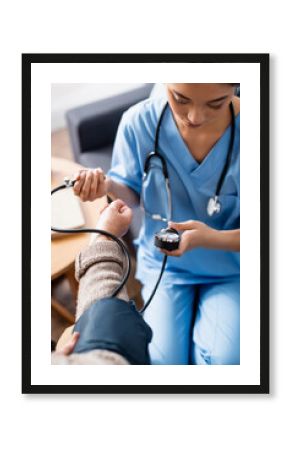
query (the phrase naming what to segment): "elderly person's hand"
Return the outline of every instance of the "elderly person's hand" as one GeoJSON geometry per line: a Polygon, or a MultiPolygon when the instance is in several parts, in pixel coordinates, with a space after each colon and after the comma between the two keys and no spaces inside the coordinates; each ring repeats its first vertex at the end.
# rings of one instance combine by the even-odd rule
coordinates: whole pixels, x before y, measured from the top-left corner
{"type": "Polygon", "coordinates": [[[100,216],[95,228],[106,231],[118,237],[121,237],[126,234],[127,231],[132,220],[132,210],[128,207],[124,201],[118,199],[107,205],[102,209],[100,216]]]}
{"type": "MultiPolygon", "coordinates": [[[[80,336],[80,332],[73,332],[73,334],[68,333],[66,329],[65,331],[66,334],[64,340],[62,337],[63,342],[60,346],[58,343],[57,351],[54,353],[57,355],[61,355],[66,356],[70,355],[73,351],[80,336]]],[[[74,327],[69,327],[69,332],[74,327]]]]}

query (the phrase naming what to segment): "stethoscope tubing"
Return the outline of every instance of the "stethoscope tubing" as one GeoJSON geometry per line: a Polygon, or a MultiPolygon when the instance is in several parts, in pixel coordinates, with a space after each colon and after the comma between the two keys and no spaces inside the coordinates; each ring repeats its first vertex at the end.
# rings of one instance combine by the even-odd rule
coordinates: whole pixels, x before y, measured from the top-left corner
{"type": "MultiPolygon", "coordinates": [[[[55,232],[68,234],[85,233],[95,233],[100,234],[106,236],[110,238],[118,244],[122,251],[124,255],[127,262],[127,266],[125,272],[124,270],[124,275],[119,285],[112,293],[112,297],[116,297],[123,288],[127,282],[131,271],[131,262],[129,252],[126,246],[121,239],[110,233],[104,230],[97,229],[93,228],[66,229],[51,226],[51,230],[55,232]]],[[[51,195],[52,195],[61,190],[73,187],[74,181],[69,184],[62,184],[51,190],[51,195]]]]}
{"type": "MultiPolygon", "coordinates": [[[[169,202],[168,207],[170,212],[167,221],[172,219],[172,199],[167,164],[165,158],[159,151],[159,138],[161,125],[166,111],[169,105],[167,101],[161,113],[157,126],[156,130],[154,146],[154,151],[149,153],[146,158],[144,166],[144,172],[142,186],[144,181],[144,180],[148,175],[150,168],[150,160],[155,157],[159,158],[162,164],[162,169],[166,182],[166,188],[169,202]]],[[[232,101],[229,106],[231,114],[231,133],[228,151],[226,160],[221,174],[217,184],[215,192],[209,201],[214,201],[217,205],[219,202],[219,196],[227,173],[231,162],[234,145],[236,123],[234,109],[232,101]]],[[[141,205],[146,214],[152,217],[153,215],[147,212],[143,200],[143,196],[141,192],[141,205]]],[[[166,219],[159,216],[157,220],[166,221],[166,219]]],[[[218,208],[213,212],[220,212],[220,203],[218,208]]],[[[155,214],[156,218],[159,214],[155,214]]]]}

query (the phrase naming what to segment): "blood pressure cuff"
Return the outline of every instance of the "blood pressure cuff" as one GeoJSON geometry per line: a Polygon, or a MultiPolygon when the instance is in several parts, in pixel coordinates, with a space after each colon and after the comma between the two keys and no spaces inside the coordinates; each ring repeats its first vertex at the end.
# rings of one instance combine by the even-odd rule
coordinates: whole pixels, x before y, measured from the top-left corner
{"type": "Polygon", "coordinates": [[[137,310],[133,301],[126,302],[117,298],[105,298],[97,301],[92,305],[83,313],[74,326],[74,331],[80,332],[80,336],[74,349],[74,353],[82,353],[97,349],[109,350],[118,353],[127,359],[131,364],[138,365],[146,365],[150,364],[150,360],[148,350],[148,345],[152,338],[152,331],[141,315],[137,310]]]}

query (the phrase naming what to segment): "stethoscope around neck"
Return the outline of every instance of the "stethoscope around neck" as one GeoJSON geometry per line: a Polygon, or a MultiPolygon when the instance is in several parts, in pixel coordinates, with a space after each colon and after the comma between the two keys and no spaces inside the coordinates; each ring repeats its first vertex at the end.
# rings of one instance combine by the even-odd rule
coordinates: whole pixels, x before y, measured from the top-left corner
{"type": "MultiPolygon", "coordinates": [[[[157,212],[155,213],[150,213],[147,211],[143,201],[143,195],[141,195],[141,204],[146,214],[150,216],[153,220],[157,220],[167,222],[172,219],[172,202],[168,171],[166,162],[164,156],[158,151],[159,143],[159,137],[161,125],[168,106],[168,102],[166,102],[165,106],[164,106],[159,119],[156,130],[154,146],[154,150],[147,155],[144,166],[144,170],[142,188],[151,168],[151,162],[154,158],[158,158],[163,173],[168,202],[168,216],[165,217],[157,212]]],[[[225,163],[214,193],[209,199],[207,205],[207,213],[210,217],[221,212],[222,206],[219,198],[222,187],[231,162],[234,145],[236,122],[233,105],[232,101],[229,106],[231,114],[231,135],[225,163]]]]}

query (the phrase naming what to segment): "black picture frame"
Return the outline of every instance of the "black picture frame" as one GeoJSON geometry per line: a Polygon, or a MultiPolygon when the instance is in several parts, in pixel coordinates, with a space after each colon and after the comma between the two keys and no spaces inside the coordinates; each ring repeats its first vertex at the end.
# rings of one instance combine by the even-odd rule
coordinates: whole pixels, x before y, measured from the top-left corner
{"type": "Polygon", "coordinates": [[[22,229],[22,393],[45,394],[59,393],[64,394],[167,394],[228,394],[232,393],[247,394],[269,393],[269,58],[269,54],[227,53],[223,54],[22,54],[22,61],[22,229]],[[132,63],[236,63],[259,64],[260,68],[260,250],[260,383],[256,385],[107,385],[33,385],[31,381],[31,80],[31,66],[35,63],[79,63],[111,63],[111,62],[123,64],[132,63]]]}

